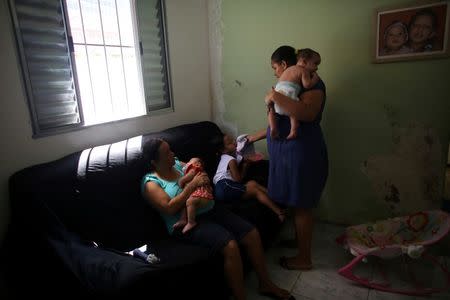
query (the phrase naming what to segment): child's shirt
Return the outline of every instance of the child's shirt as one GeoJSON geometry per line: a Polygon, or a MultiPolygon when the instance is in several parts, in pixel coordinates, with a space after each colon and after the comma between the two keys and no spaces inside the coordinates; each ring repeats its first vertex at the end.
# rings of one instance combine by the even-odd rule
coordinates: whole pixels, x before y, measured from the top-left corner
{"type": "Polygon", "coordinates": [[[222,154],[221,157],[216,173],[213,179],[213,183],[216,184],[221,180],[224,179],[234,180],[231,175],[231,173],[228,167],[230,161],[232,160],[236,160],[236,158],[235,157],[228,154],[222,154]]]}

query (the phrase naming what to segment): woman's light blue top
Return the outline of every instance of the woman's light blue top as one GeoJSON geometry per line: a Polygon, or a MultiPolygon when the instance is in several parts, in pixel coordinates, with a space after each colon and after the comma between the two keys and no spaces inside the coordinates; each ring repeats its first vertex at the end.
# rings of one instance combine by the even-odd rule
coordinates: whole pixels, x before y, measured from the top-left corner
{"type": "MultiPolygon", "coordinates": [[[[141,187],[142,193],[144,190],[145,184],[150,181],[154,182],[160,186],[166,193],[172,199],[178,195],[182,192],[182,188],[178,185],[178,180],[173,181],[169,181],[159,178],[154,172],[144,175],[142,180],[141,187]]],[[[173,234],[173,226],[179,219],[181,215],[181,211],[180,211],[173,215],[166,214],[159,211],[160,215],[164,220],[169,234],[173,234]]],[[[204,207],[198,209],[196,213],[198,215],[206,212],[212,209],[214,205],[214,201],[208,201],[208,204],[204,207]]],[[[180,177],[183,176],[183,168],[180,161],[176,158],[174,168],[180,173],[180,177]]]]}

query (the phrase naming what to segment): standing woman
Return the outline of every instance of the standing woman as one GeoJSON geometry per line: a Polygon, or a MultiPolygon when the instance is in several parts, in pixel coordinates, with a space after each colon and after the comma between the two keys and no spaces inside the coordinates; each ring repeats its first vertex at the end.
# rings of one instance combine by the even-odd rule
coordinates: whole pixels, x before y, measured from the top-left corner
{"type": "MultiPolygon", "coordinates": [[[[269,195],[274,201],[293,209],[298,251],[297,255],[293,257],[281,257],[279,261],[282,268],[298,270],[308,270],[312,268],[311,249],[313,226],[313,216],[312,209],[317,206],[328,176],[328,157],[327,150],[320,124],[325,104],[326,96],[325,83],[320,79],[318,83],[311,88],[301,90],[298,102],[272,89],[266,96],[265,100],[268,105],[275,104],[289,115],[276,115],[279,134],[279,138],[271,139],[269,127],[266,132],[267,143],[270,160],[268,189],[269,195]],[[294,117],[300,122],[298,136],[294,139],[285,139],[290,131],[290,116],[294,117]]],[[[299,54],[316,56],[316,70],[320,60],[320,54],[308,48],[299,50],[299,54]]],[[[272,56],[271,63],[277,77],[277,68],[283,68],[286,64],[272,56]]],[[[250,142],[264,138],[264,133],[260,131],[248,137],[250,142]]],[[[281,46],[286,47],[295,53],[295,48],[287,46],[281,46]]]]}

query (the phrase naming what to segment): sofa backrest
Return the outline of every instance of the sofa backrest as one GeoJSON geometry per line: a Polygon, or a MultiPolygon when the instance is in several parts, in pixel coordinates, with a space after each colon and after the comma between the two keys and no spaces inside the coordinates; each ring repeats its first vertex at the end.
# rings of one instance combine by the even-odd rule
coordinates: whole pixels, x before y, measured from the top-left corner
{"type": "Polygon", "coordinates": [[[13,211],[13,219],[27,219],[32,222],[40,222],[38,215],[48,215],[39,213],[35,210],[44,208],[57,217],[69,230],[78,234],[84,239],[94,241],[103,246],[118,249],[127,250],[139,246],[148,241],[167,237],[166,229],[159,215],[141,196],[141,179],[148,170],[142,154],[143,145],[153,138],[164,138],[181,161],[186,161],[193,156],[201,157],[205,161],[208,174],[212,177],[218,162],[218,146],[222,138],[222,133],[216,124],[207,121],[174,127],[163,131],[130,138],[116,143],[94,147],[77,152],[55,161],[27,168],[13,175],[10,180],[11,207],[13,211]]]}

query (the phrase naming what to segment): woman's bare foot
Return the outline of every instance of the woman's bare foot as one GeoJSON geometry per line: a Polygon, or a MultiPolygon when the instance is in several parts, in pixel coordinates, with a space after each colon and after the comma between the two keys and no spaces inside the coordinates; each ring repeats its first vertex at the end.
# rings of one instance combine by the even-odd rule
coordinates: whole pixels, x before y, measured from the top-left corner
{"type": "Polygon", "coordinates": [[[277,286],[274,283],[270,282],[271,283],[266,283],[264,284],[260,283],[259,288],[259,293],[262,295],[276,299],[295,299],[288,291],[277,286]]]}
{"type": "Polygon", "coordinates": [[[280,257],[279,262],[280,266],[288,270],[300,270],[304,271],[311,270],[312,268],[312,262],[310,261],[304,261],[296,257],[292,257],[290,258],[284,256],[280,257]]]}

